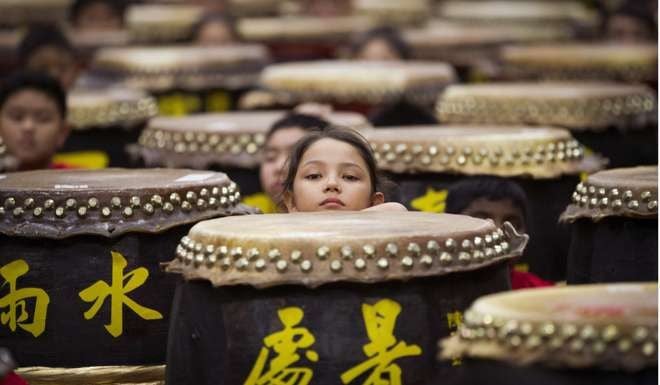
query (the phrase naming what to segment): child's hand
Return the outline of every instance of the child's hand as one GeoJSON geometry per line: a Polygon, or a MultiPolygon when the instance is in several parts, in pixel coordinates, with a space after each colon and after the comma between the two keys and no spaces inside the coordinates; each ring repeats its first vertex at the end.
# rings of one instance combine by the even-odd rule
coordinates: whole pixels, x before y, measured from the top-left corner
{"type": "Polygon", "coordinates": [[[386,203],[378,204],[362,210],[360,211],[408,211],[406,207],[403,205],[399,203],[395,202],[388,202],[386,203]]]}

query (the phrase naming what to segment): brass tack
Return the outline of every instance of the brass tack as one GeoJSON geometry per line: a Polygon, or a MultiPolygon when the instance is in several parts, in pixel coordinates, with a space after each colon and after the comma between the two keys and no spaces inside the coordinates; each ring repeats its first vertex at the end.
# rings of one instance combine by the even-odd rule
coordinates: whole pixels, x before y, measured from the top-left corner
{"type": "Polygon", "coordinates": [[[16,202],[15,198],[11,197],[10,197],[6,199],[4,203],[5,208],[12,208],[15,206],[16,202]]]}
{"type": "Polygon", "coordinates": [[[255,261],[255,269],[259,271],[263,271],[266,266],[266,263],[264,259],[263,259],[260,258],[255,261]]]}
{"type": "Polygon", "coordinates": [[[75,199],[71,198],[70,198],[66,200],[65,205],[67,209],[72,209],[76,208],[77,204],[77,202],[75,199]]]}
{"type": "Polygon", "coordinates": [[[197,194],[196,193],[192,191],[188,191],[187,193],[186,191],[185,199],[189,202],[195,202],[197,198],[197,194]]]}
{"type": "Polygon", "coordinates": [[[192,210],[192,205],[187,201],[183,201],[181,204],[181,209],[184,211],[188,212],[192,210]]]}
{"type": "Polygon", "coordinates": [[[235,263],[235,267],[239,270],[244,270],[248,267],[249,263],[249,261],[245,258],[239,258],[235,263]]]}
{"type": "Polygon", "coordinates": [[[550,322],[543,324],[541,327],[541,331],[543,335],[547,337],[551,336],[555,333],[556,329],[555,325],[552,323],[548,323],[550,322]]]}
{"type": "Polygon", "coordinates": [[[174,207],[171,202],[167,202],[163,204],[163,210],[167,213],[172,213],[174,211],[174,207]]]}
{"type": "Polygon", "coordinates": [[[21,207],[17,207],[13,209],[13,214],[15,217],[19,217],[23,215],[24,211],[25,210],[21,207]]]}
{"type": "Polygon", "coordinates": [[[134,196],[130,198],[130,204],[132,208],[136,208],[140,207],[141,201],[139,197],[138,196],[134,196]]]}
{"type": "Polygon", "coordinates": [[[594,197],[589,200],[589,206],[592,207],[596,207],[598,204],[598,199],[594,197]]]}
{"type": "Polygon", "coordinates": [[[609,325],[603,330],[602,335],[603,341],[610,342],[616,339],[618,335],[618,328],[614,325],[609,325]]]}
{"type": "Polygon", "coordinates": [[[374,246],[368,244],[363,246],[363,250],[368,259],[374,257],[376,251],[374,246]]]}
{"type": "Polygon", "coordinates": [[[154,212],[154,208],[152,204],[148,203],[146,203],[143,207],[144,212],[148,215],[152,215],[154,212]]]}
{"type": "Polygon", "coordinates": [[[206,188],[202,188],[200,191],[200,197],[205,198],[207,198],[209,195],[209,190],[206,188]]]}
{"type": "Polygon", "coordinates": [[[256,248],[252,248],[248,250],[246,255],[247,255],[248,260],[252,260],[258,257],[259,257],[260,253],[258,249],[256,248]]]}
{"type": "Polygon", "coordinates": [[[654,343],[652,342],[646,342],[642,347],[642,353],[646,356],[652,356],[656,351],[656,347],[654,343]]]}
{"type": "Polygon", "coordinates": [[[386,252],[389,256],[394,257],[396,256],[398,252],[398,248],[397,244],[393,243],[388,243],[386,246],[386,252]]]}
{"type": "Polygon", "coordinates": [[[208,199],[208,205],[213,208],[216,208],[218,206],[218,202],[216,198],[212,197],[208,199]]]}
{"type": "Polygon", "coordinates": [[[626,339],[620,339],[617,345],[618,350],[622,353],[625,353],[629,351],[632,347],[632,343],[630,340],[626,339]]]}
{"type": "Polygon", "coordinates": [[[305,260],[300,263],[300,267],[303,272],[307,272],[311,271],[312,267],[312,262],[308,260],[305,260]]]}
{"type": "Polygon", "coordinates": [[[60,206],[55,209],[55,215],[60,218],[64,216],[65,212],[65,209],[62,207],[60,206]]]}
{"type": "Polygon", "coordinates": [[[607,197],[603,197],[600,201],[600,207],[603,208],[607,208],[609,205],[609,201],[607,197]]]}
{"type": "Polygon", "coordinates": [[[225,257],[229,254],[229,250],[227,246],[223,245],[219,247],[218,247],[217,251],[220,257],[225,257]]]}
{"type": "Polygon", "coordinates": [[[440,247],[437,241],[433,240],[431,240],[427,242],[427,250],[432,253],[437,253],[438,250],[439,252],[440,247]]]}
{"type": "Polygon", "coordinates": [[[195,254],[194,264],[195,266],[199,266],[204,262],[204,258],[203,254],[195,254]]]}
{"type": "Polygon", "coordinates": [[[227,208],[229,205],[229,201],[226,196],[222,196],[219,201],[221,206],[225,208],[227,208]]]}
{"type": "Polygon", "coordinates": [[[208,245],[204,248],[204,252],[206,255],[210,255],[214,253],[215,249],[216,248],[212,245],[208,245]]]}
{"type": "Polygon", "coordinates": [[[194,243],[194,245],[193,250],[197,253],[201,253],[203,249],[203,247],[202,243],[194,243]]]}
{"type": "Polygon", "coordinates": [[[341,247],[341,254],[343,258],[348,260],[352,259],[353,255],[353,252],[351,247],[347,245],[345,245],[341,247]]]}
{"type": "Polygon", "coordinates": [[[327,258],[330,252],[330,249],[326,246],[322,246],[318,248],[316,254],[319,259],[323,260],[327,258]]]}
{"type": "Polygon", "coordinates": [[[490,234],[486,234],[484,237],[485,243],[488,245],[492,244],[493,240],[492,236],[490,234]]]}
{"type": "Polygon", "coordinates": [[[577,333],[577,327],[574,325],[570,324],[566,324],[562,326],[562,332],[561,330],[562,335],[566,338],[570,338],[576,335],[577,333]]]}
{"type": "Polygon", "coordinates": [[[616,199],[612,201],[612,208],[615,209],[619,209],[621,208],[623,204],[621,200],[620,199],[616,199]]]}
{"type": "Polygon", "coordinates": [[[647,205],[648,210],[652,211],[657,209],[658,204],[657,201],[653,200],[655,201],[650,201],[647,205]]]}
{"type": "Polygon", "coordinates": [[[408,270],[412,268],[414,263],[413,259],[409,256],[406,256],[401,259],[401,263],[404,269],[408,270]]]}
{"type": "Polygon", "coordinates": [[[205,200],[200,198],[200,199],[197,200],[196,204],[196,208],[201,211],[205,209],[207,206],[207,204],[205,200]]]}
{"type": "Polygon", "coordinates": [[[450,264],[451,263],[453,258],[452,257],[450,253],[446,252],[442,252],[439,257],[440,263],[444,265],[450,264]]]}
{"type": "Polygon", "coordinates": [[[111,215],[111,209],[108,207],[103,207],[101,210],[101,214],[102,216],[107,218],[108,217],[111,215]]]}
{"type": "Polygon", "coordinates": [[[386,269],[389,267],[389,263],[387,259],[385,258],[379,258],[377,261],[377,266],[382,269],[386,269]]]}
{"type": "Polygon", "coordinates": [[[171,193],[169,197],[170,202],[177,205],[181,203],[181,199],[179,194],[177,193],[171,193]]]}
{"type": "Polygon", "coordinates": [[[635,328],[633,332],[633,340],[636,342],[641,342],[646,339],[649,335],[649,330],[645,327],[640,326],[640,327],[635,328]]]}
{"type": "Polygon", "coordinates": [[[357,258],[354,262],[354,265],[357,270],[364,270],[366,267],[366,262],[365,260],[361,258],[357,258]]]}
{"type": "Polygon", "coordinates": [[[571,351],[576,352],[577,352],[581,351],[584,347],[584,343],[583,341],[579,339],[576,339],[571,342],[570,347],[571,351]]]}
{"type": "Polygon", "coordinates": [[[598,195],[602,197],[606,195],[606,189],[601,187],[601,188],[598,189],[598,195]]]}
{"type": "Polygon", "coordinates": [[[232,262],[230,258],[228,257],[226,257],[221,259],[220,266],[223,270],[226,270],[231,266],[232,262]]]}
{"type": "Polygon", "coordinates": [[[29,209],[33,207],[35,202],[33,198],[28,198],[24,200],[24,202],[23,206],[25,209],[29,209]]]}
{"type": "Polygon", "coordinates": [[[595,328],[591,325],[587,325],[585,326],[584,326],[580,333],[580,338],[584,339],[585,340],[589,340],[595,338],[597,334],[595,328]]]}
{"type": "Polygon", "coordinates": [[[295,263],[299,262],[302,257],[302,252],[298,250],[293,250],[290,255],[290,258],[293,263],[295,263]]]}
{"type": "Polygon", "coordinates": [[[98,206],[99,202],[97,198],[93,197],[92,197],[88,199],[87,204],[90,210],[91,209],[96,209],[98,206]]]}
{"type": "Polygon", "coordinates": [[[332,260],[330,264],[330,267],[331,271],[336,272],[338,272],[342,270],[343,266],[342,262],[339,260],[332,260]]]}
{"type": "Polygon", "coordinates": [[[606,349],[607,345],[604,342],[600,341],[595,341],[592,346],[592,351],[597,354],[599,355],[604,353],[606,349]]]}
{"type": "Polygon", "coordinates": [[[465,239],[461,242],[461,246],[463,250],[470,250],[472,247],[472,243],[469,239],[465,239]]]}
{"type": "Polygon", "coordinates": [[[211,193],[212,195],[216,196],[220,194],[220,188],[216,186],[214,186],[213,188],[212,186],[211,193]]]}
{"type": "Polygon", "coordinates": [[[44,208],[45,210],[49,210],[53,208],[54,206],[54,200],[52,199],[47,199],[44,203],[44,208]]]}
{"type": "Polygon", "coordinates": [[[466,252],[462,251],[464,252],[460,252],[458,256],[458,261],[465,264],[469,263],[471,259],[471,257],[470,253],[466,252]]]}
{"type": "Polygon", "coordinates": [[[269,249],[268,256],[269,260],[274,261],[280,258],[281,256],[281,254],[279,250],[277,249],[271,249],[270,251],[269,249]]]}
{"type": "Polygon", "coordinates": [[[467,159],[464,155],[460,155],[457,159],[457,164],[461,166],[465,165],[467,163],[467,159]]]}
{"type": "Polygon", "coordinates": [[[276,262],[276,267],[277,271],[282,272],[286,271],[286,270],[288,267],[288,262],[285,260],[281,259],[276,262]]]}
{"type": "Polygon", "coordinates": [[[407,249],[413,256],[417,256],[420,254],[421,250],[420,246],[416,243],[413,242],[408,244],[407,249]]]}
{"type": "Polygon", "coordinates": [[[649,191],[643,191],[640,196],[642,201],[645,202],[646,202],[650,201],[652,197],[652,193],[649,191]]]}
{"type": "Polygon", "coordinates": [[[77,212],[78,216],[82,218],[86,216],[87,214],[87,208],[86,206],[82,206],[78,208],[77,212]]]}
{"type": "Polygon", "coordinates": [[[596,193],[596,187],[594,186],[589,186],[588,189],[588,193],[593,195],[594,194],[596,193]]]}
{"type": "Polygon", "coordinates": [[[113,208],[120,208],[121,206],[121,198],[115,196],[111,198],[111,204],[113,208]]]}
{"type": "Polygon", "coordinates": [[[482,251],[478,250],[477,250],[472,253],[472,257],[475,261],[479,262],[483,260],[484,258],[484,254],[482,251]]]}
{"type": "Polygon", "coordinates": [[[432,266],[433,260],[433,258],[429,255],[425,254],[423,255],[422,255],[420,259],[420,263],[427,268],[432,266]]]}
{"type": "Polygon", "coordinates": [[[450,250],[454,250],[456,247],[456,242],[452,239],[450,238],[445,241],[445,247],[450,250]]]}
{"type": "Polygon", "coordinates": [[[522,338],[518,335],[512,335],[508,340],[508,342],[511,346],[515,348],[518,347],[522,344],[522,338]]]}
{"type": "Polygon", "coordinates": [[[153,195],[150,200],[150,201],[155,207],[159,207],[162,206],[163,202],[163,200],[161,196],[159,195],[153,195]]]}
{"type": "Polygon", "coordinates": [[[532,335],[527,339],[526,343],[526,347],[530,349],[534,349],[538,348],[541,344],[541,342],[542,342],[540,337],[536,335],[532,335]]]}
{"type": "Polygon", "coordinates": [[[639,208],[639,204],[637,200],[632,200],[628,202],[627,207],[630,209],[635,209],[639,208]]]}
{"type": "Polygon", "coordinates": [[[235,259],[242,257],[243,251],[242,247],[233,247],[230,252],[230,256],[235,259]]]}
{"type": "Polygon", "coordinates": [[[43,212],[43,209],[40,207],[36,207],[33,211],[33,216],[38,217],[42,216],[43,212]]]}
{"type": "Polygon", "coordinates": [[[618,197],[619,195],[619,190],[615,188],[614,188],[610,190],[610,196],[614,198],[614,197],[618,197]]]}
{"type": "Polygon", "coordinates": [[[632,199],[633,195],[633,194],[631,190],[626,190],[623,194],[623,200],[627,202],[628,201],[632,199]]]}

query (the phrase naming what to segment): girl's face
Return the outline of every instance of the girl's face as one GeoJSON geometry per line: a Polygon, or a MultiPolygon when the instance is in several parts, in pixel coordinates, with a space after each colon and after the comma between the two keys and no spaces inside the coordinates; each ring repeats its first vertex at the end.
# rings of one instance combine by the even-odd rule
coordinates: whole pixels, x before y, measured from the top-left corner
{"type": "Polygon", "coordinates": [[[287,127],[275,131],[266,143],[263,153],[263,160],[260,169],[260,182],[263,190],[270,196],[273,201],[279,200],[282,192],[283,183],[286,176],[285,164],[291,149],[299,139],[305,136],[306,132],[304,129],[297,127],[287,127]]]}
{"type": "Polygon", "coordinates": [[[314,143],[306,150],[301,159],[295,177],[292,192],[288,192],[285,197],[285,203],[289,212],[298,212],[336,210],[361,210],[383,202],[384,198],[381,192],[372,193],[373,188],[367,165],[356,148],[347,143],[333,139],[325,138],[314,143]]]}
{"type": "Polygon", "coordinates": [[[509,222],[520,232],[525,233],[527,230],[525,225],[525,221],[523,213],[510,199],[498,200],[491,200],[484,198],[479,198],[471,202],[461,213],[461,214],[484,219],[492,219],[497,227],[500,228],[504,222],[509,222]]]}

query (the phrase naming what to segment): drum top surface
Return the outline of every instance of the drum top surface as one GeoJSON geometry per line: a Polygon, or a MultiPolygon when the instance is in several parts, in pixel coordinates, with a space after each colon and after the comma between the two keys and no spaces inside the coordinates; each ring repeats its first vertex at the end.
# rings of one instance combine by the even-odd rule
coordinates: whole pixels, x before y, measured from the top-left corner
{"type": "Polygon", "coordinates": [[[93,191],[140,190],[152,191],[151,190],[209,185],[228,185],[230,181],[225,174],[217,172],[188,170],[182,169],[104,169],[100,170],[61,170],[55,171],[45,170],[21,172],[4,174],[0,182],[0,191],[5,193],[16,191],[29,192],[74,193],[85,193],[93,191]]]}
{"type": "Polygon", "coordinates": [[[649,92],[648,87],[607,82],[545,82],[541,83],[535,82],[508,82],[506,83],[480,84],[466,85],[453,85],[448,87],[442,96],[443,99],[448,99],[464,97],[483,97],[495,100],[499,99],[504,100],[521,98],[543,100],[577,100],[584,99],[634,95],[639,94],[645,94],[649,92]]]}
{"type": "Polygon", "coordinates": [[[604,187],[618,188],[623,190],[630,189],[643,189],[657,193],[658,183],[658,166],[641,166],[632,168],[621,168],[601,171],[588,177],[587,183],[604,187]]]}
{"type": "Polygon", "coordinates": [[[502,57],[504,61],[517,62],[534,62],[549,66],[555,66],[569,64],[592,66],[604,63],[614,65],[624,65],[639,61],[651,63],[656,62],[658,50],[656,45],[644,44],[633,45],[627,44],[602,43],[594,44],[545,44],[526,46],[517,46],[507,47],[502,50],[502,57]]]}
{"type": "Polygon", "coordinates": [[[560,128],[544,127],[522,127],[475,125],[448,125],[444,126],[418,126],[381,128],[369,132],[367,136],[370,141],[409,141],[433,143],[449,140],[464,141],[471,141],[486,144],[490,143],[503,145],[515,141],[523,142],[534,141],[571,140],[572,136],[569,131],[560,128]]]}
{"type": "Polygon", "coordinates": [[[574,1],[550,2],[528,1],[472,1],[468,2],[460,1],[445,1],[441,6],[439,11],[442,16],[448,18],[480,20],[488,20],[511,19],[545,20],[586,19],[590,18],[590,13],[581,3],[574,1]]]}
{"type": "Polygon", "coordinates": [[[237,24],[237,28],[240,34],[245,40],[267,42],[294,39],[298,41],[307,41],[311,39],[317,41],[332,41],[342,37],[347,37],[356,32],[367,30],[374,25],[372,20],[363,16],[356,16],[318,17],[298,15],[292,18],[270,17],[243,18],[237,24]]]}
{"type": "Polygon", "coordinates": [[[181,273],[187,278],[207,279],[217,286],[243,284],[264,287],[286,284],[298,284],[312,287],[335,281],[372,282],[448,274],[453,272],[474,270],[507,260],[521,253],[527,241],[527,235],[519,235],[508,223],[501,229],[496,229],[492,222],[465,216],[416,212],[317,212],[311,213],[279,214],[239,217],[201,222],[193,227],[177,248],[177,258],[169,266],[170,271],[181,273]]]}

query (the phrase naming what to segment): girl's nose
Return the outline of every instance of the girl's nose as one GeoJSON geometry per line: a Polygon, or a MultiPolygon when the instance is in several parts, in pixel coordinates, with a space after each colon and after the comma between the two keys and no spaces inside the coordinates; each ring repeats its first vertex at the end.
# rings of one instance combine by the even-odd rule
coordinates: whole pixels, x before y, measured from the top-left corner
{"type": "Polygon", "coordinates": [[[324,191],[340,191],[340,187],[338,182],[337,184],[337,179],[333,176],[329,176],[326,180],[326,183],[324,191]]]}

